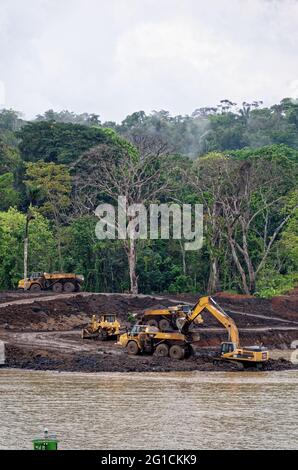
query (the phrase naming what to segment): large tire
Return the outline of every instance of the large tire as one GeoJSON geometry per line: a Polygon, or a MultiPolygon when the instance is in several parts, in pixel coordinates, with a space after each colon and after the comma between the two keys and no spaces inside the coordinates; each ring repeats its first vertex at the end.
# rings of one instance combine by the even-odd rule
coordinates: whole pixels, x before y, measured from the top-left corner
{"type": "Polygon", "coordinates": [[[173,359],[180,360],[184,358],[185,353],[184,348],[178,345],[172,345],[169,351],[169,354],[172,360],[173,359]]]}
{"type": "Polygon", "coordinates": [[[29,290],[33,292],[37,292],[41,291],[41,286],[38,284],[33,284],[31,285],[29,290]]]}
{"type": "Polygon", "coordinates": [[[158,324],[157,320],[153,319],[149,319],[151,320],[148,320],[148,322],[146,322],[148,326],[150,326],[158,328],[158,324]]]}
{"type": "Polygon", "coordinates": [[[159,329],[162,331],[168,331],[172,328],[171,327],[169,320],[165,319],[161,319],[159,322],[159,329]]]}
{"type": "Polygon", "coordinates": [[[71,293],[75,291],[75,284],[72,282],[66,282],[63,287],[64,292],[69,293],[71,293]]]}
{"type": "Polygon", "coordinates": [[[136,342],[134,341],[129,341],[126,347],[127,351],[129,355],[137,355],[139,352],[139,348],[136,342]]]}
{"type": "Polygon", "coordinates": [[[63,289],[63,285],[62,284],[57,282],[58,283],[53,284],[52,289],[53,292],[57,293],[61,293],[63,289]]]}
{"type": "Polygon", "coordinates": [[[164,343],[162,343],[158,345],[155,350],[155,355],[159,357],[167,357],[169,354],[169,347],[164,343]]]}

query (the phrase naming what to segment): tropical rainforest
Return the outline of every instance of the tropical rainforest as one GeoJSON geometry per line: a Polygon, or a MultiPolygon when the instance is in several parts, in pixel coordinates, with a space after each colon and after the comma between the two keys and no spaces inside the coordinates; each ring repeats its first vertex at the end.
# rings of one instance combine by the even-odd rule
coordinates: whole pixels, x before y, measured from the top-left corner
{"type": "Polygon", "coordinates": [[[298,283],[298,200],[297,177],[298,151],[298,102],[286,97],[278,104],[266,108],[261,101],[244,102],[240,105],[224,98],[217,106],[196,109],[191,115],[172,116],[168,111],[135,112],[120,122],[102,122],[97,114],[48,111],[32,120],[26,121],[20,112],[10,109],[0,109],[0,285],[3,290],[16,288],[19,279],[23,277],[23,254],[26,223],[29,219],[29,271],[76,272],[85,276],[84,290],[143,293],[216,292],[222,290],[269,297],[290,291],[298,283]],[[96,207],[102,203],[116,204],[119,195],[126,196],[128,203],[203,204],[204,238],[201,250],[186,251],[183,239],[102,239],[96,237],[96,207]]]}

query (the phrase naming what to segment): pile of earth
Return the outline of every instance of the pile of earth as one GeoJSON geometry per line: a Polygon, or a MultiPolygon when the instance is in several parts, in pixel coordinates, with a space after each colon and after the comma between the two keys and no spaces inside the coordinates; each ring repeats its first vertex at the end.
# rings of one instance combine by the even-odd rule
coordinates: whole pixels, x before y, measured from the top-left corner
{"type": "Polygon", "coordinates": [[[64,331],[85,326],[89,321],[92,314],[100,315],[101,314],[115,313],[121,322],[125,324],[129,313],[134,313],[140,316],[146,308],[152,308],[158,305],[162,307],[176,304],[167,299],[164,305],[160,305],[160,300],[153,297],[147,296],[141,297],[131,296],[91,294],[89,295],[77,295],[70,298],[54,297],[44,301],[38,299],[32,303],[16,303],[0,308],[0,328],[4,328],[9,330],[26,331],[64,331]]]}
{"type": "MultiPolygon", "coordinates": [[[[298,288],[289,293],[288,295],[275,296],[270,299],[259,298],[251,295],[233,294],[225,292],[219,292],[212,297],[226,310],[234,312],[248,312],[253,314],[262,315],[270,317],[279,317],[291,321],[298,321],[298,288]]],[[[176,300],[186,302],[193,304],[197,302],[199,295],[195,294],[176,294],[170,296],[176,300]]]]}

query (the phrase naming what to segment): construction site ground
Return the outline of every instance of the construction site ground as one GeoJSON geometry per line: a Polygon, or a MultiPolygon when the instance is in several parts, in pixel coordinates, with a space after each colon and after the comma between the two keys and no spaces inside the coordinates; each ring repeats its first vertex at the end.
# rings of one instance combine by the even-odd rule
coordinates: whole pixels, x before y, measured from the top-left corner
{"type": "MultiPolygon", "coordinates": [[[[132,372],[154,371],[221,370],[239,370],[227,364],[213,365],[213,357],[219,347],[221,341],[227,340],[227,333],[210,314],[203,313],[204,323],[196,328],[193,334],[193,340],[195,355],[182,361],[146,355],[130,356],[112,339],[108,341],[82,340],[80,331],[89,321],[92,314],[115,313],[119,319],[123,328],[130,327],[127,314],[137,314],[139,319],[146,308],[165,307],[183,302],[194,304],[199,296],[194,294],[164,295],[97,294],[84,292],[69,294],[6,292],[0,292],[0,339],[6,343],[6,366],[26,369],[97,372],[103,371],[132,372]]],[[[289,295],[277,297],[268,300],[249,296],[220,293],[214,296],[216,301],[230,314],[238,326],[242,345],[262,344],[269,348],[271,359],[266,365],[266,370],[276,370],[289,369],[298,367],[289,360],[292,352],[290,348],[293,341],[298,340],[298,293],[295,291],[289,295]]]]}

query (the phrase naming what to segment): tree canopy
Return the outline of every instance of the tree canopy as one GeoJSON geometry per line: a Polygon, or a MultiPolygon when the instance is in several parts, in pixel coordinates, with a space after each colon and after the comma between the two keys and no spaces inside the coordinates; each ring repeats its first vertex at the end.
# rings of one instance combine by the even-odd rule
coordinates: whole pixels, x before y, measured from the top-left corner
{"type": "Polygon", "coordinates": [[[298,283],[298,223],[297,176],[298,154],[298,102],[286,97],[278,104],[265,108],[260,101],[244,102],[239,105],[225,98],[216,106],[198,108],[189,116],[173,116],[165,110],[151,112],[137,111],[128,116],[120,123],[110,122],[102,123],[96,114],[49,110],[32,121],[25,121],[18,111],[0,109],[0,289],[14,288],[22,273],[23,242],[27,209],[34,212],[35,218],[30,224],[29,265],[33,271],[60,269],[79,272],[85,275],[85,288],[92,291],[175,292],[193,291],[202,293],[226,290],[268,296],[286,292],[298,283]],[[143,203],[147,207],[151,203],[203,204],[204,228],[204,244],[199,251],[185,252],[183,239],[158,240],[140,239],[129,242],[96,238],[95,227],[98,220],[94,213],[98,204],[117,201],[118,196],[126,196],[128,203],[143,203]]]}

